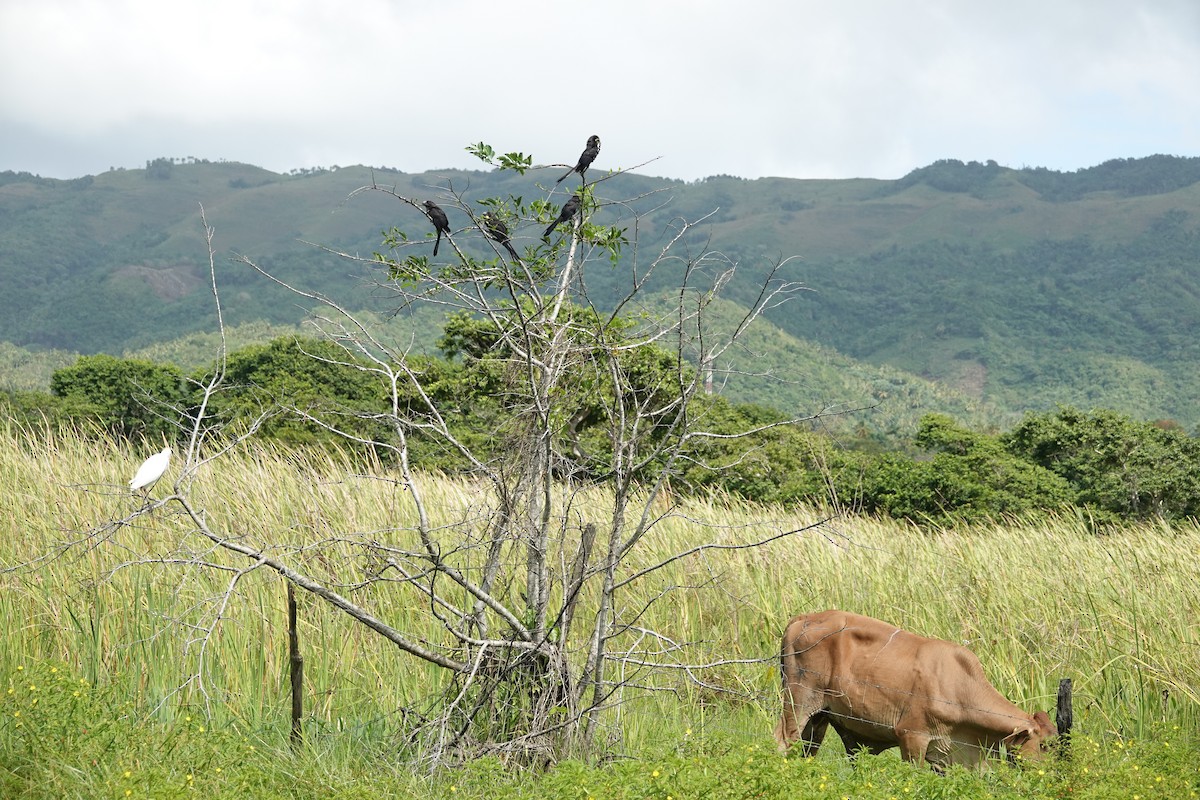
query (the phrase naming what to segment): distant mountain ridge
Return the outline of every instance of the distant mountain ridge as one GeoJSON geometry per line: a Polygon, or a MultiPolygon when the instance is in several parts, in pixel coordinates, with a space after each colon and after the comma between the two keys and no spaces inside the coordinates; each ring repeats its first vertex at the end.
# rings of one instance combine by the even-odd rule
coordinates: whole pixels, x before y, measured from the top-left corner
{"type": "Polygon", "coordinates": [[[1163,194],[1185,188],[1200,181],[1200,159],[1163,155],[1141,158],[1113,159],[1098,165],[1071,172],[1060,172],[1042,168],[1026,168],[1011,170],[1002,167],[994,161],[964,163],[950,158],[915,170],[890,185],[889,191],[900,191],[920,182],[946,192],[977,192],[992,180],[1005,174],[1012,174],[1017,181],[1037,192],[1041,199],[1054,202],[1077,200],[1091,193],[1111,191],[1127,197],[1163,194]]]}
{"type": "MultiPolygon", "coordinates": [[[[741,264],[741,278],[730,287],[730,301],[746,300],[766,262],[795,253],[790,275],[813,289],[770,319],[790,344],[765,355],[787,372],[781,353],[807,342],[830,363],[844,354],[843,374],[853,365],[924,377],[963,409],[975,405],[985,417],[1067,404],[1112,408],[1144,419],[1171,418],[1192,429],[1200,424],[1200,336],[1200,158],[1117,159],[1072,173],[1006,168],[994,163],[939,161],[895,181],[709,178],[691,183],[624,174],[600,185],[598,194],[613,199],[655,193],[639,206],[643,211],[671,200],[642,223],[643,247],[652,246],[671,219],[710,216],[701,229],[707,245],[741,264]]],[[[378,192],[347,197],[373,180],[411,197],[437,197],[448,181],[477,198],[492,195],[540,196],[546,175],[436,170],[415,176],[381,168],[353,167],[280,175],[245,164],[155,160],[143,170],[119,170],[64,182],[5,171],[0,176],[0,339],[28,349],[121,353],[151,347],[212,327],[212,306],[199,206],[216,232],[223,305],[230,323],[294,324],[307,313],[292,296],[267,284],[255,273],[227,262],[230,252],[245,253],[301,286],[325,293],[350,307],[383,309],[385,301],[356,268],[306,241],[367,255],[381,248],[381,230],[397,224],[421,238],[430,226],[414,210],[378,192]]],[[[595,269],[587,277],[594,301],[612,296],[626,281],[624,269],[595,269]]],[[[795,373],[777,385],[729,389],[791,403],[784,386],[804,384],[806,375],[795,373]]],[[[520,248],[540,234],[531,226],[515,233],[520,248]]],[[[450,212],[456,230],[466,223],[450,212]]]]}

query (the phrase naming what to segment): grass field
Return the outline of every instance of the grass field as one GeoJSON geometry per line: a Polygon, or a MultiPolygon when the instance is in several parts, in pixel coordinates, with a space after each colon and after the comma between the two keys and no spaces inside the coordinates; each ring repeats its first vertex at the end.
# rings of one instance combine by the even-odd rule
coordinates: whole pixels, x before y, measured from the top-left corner
{"type": "MultiPolygon", "coordinates": [[[[301,636],[306,658],[306,745],[296,753],[288,749],[284,586],[278,576],[258,570],[243,577],[229,606],[215,605],[229,579],[177,564],[151,562],[187,534],[177,518],[163,510],[100,541],[80,542],[81,533],[130,511],[134,501],[122,487],[152,445],[135,452],[104,439],[32,433],[0,425],[0,630],[0,796],[5,797],[704,797],[1195,797],[1200,779],[1200,528],[1148,525],[1097,536],[1083,520],[1068,519],[931,532],[888,521],[844,518],[756,549],[682,559],[638,586],[645,599],[667,592],[645,621],[694,644],[690,660],[745,659],[705,673],[702,688],[673,673],[644,676],[662,690],[625,703],[606,720],[614,757],[602,763],[567,763],[534,775],[486,758],[452,773],[426,774],[396,752],[400,710],[436,693],[441,677],[340,615],[301,597],[301,636]],[[776,656],[781,628],[792,613],[836,606],[876,616],[920,633],[964,642],[978,654],[995,686],[1024,708],[1052,710],[1059,679],[1074,679],[1076,725],[1072,759],[1023,769],[1000,766],[983,774],[955,770],[944,778],[903,763],[892,753],[848,763],[834,737],[815,759],[777,757],[770,734],[778,713],[776,656]]],[[[361,474],[340,460],[262,448],[234,455],[203,470],[189,491],[213,524],[258,539],[295,545],[311,567],[353,582],[353,538],[402,534],[413,512],[394,484],[361,474]]],[[[746,542],[818,520],[816,511],[690,501],[652,531],[631,570],[705,541],[746,542]]],[[[447,522],[461,518],[475,495],[468,484],[430,476],[427,491],[447,522]]],[[[371,597],[372,610],[400,627],[422,625],[418,609],[400,589],[371,597]]]]}

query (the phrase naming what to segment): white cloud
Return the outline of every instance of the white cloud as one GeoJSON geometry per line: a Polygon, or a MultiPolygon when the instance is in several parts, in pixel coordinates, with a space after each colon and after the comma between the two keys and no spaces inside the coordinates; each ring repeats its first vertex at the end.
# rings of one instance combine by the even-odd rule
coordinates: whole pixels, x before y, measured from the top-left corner
{"type": "Polygon", "coordinates": [[[805,177],[892,177],[945,156],[1074,170],[1110,158],[1164,152],[1200,156],[1200,98],[1191,86],[1200,70],[1200,6],[1189,0],[1151,0],[1134,6],[1118,0],[893,3],[888,0],[717,2],[616,2],[548,6],[461,0],[426,3],[374,0],[339,5],[311,0],[214,0],[192,5],[131,0],[8,0],[0,4],[0,167],[67,178],[168,154],[244,160],[277,170],[335,163],[387,164],[408,170],[475,165],[461,147],[480,138],[554,162],[573,160],[591,132],[604,141],[600,166],[628,165],[663,155],[647,172],[689,178],[719,173],[805,177]]]}

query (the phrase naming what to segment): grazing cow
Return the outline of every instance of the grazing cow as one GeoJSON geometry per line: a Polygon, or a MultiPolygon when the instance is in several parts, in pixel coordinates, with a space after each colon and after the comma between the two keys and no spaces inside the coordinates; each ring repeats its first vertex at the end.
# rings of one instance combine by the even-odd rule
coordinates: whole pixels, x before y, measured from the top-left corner
{"type": "Polygon", "coordinates": [[[1058,732],[1044,711],[1029,715],[1002,696],[987,680],[977,657],[961,645],[911,634],[879,620],[847,612],[833,610],[793,617],[784,631],[781,649],[783,714],[774,734],[782,753],[802,738],[804,756],[815,754],[831,724],[853,756],[862,747],[875,754],[899,745],[903,759],[916,763],[926,761],[939,771],[952,764],[978,765],[987,753],[998,753],[1001,747],[1028,759],[1040,758],[1047,749],[1046,740],[1058,732]]]}

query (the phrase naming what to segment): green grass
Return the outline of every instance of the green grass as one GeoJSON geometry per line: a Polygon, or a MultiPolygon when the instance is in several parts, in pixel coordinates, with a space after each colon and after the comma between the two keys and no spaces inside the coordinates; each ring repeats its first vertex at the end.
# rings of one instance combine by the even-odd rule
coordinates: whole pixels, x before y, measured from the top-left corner
{"type": "MultiPolygon", "coordinates": [[[[1200,783],[1200,566],[1196,526],[1140,526],[1107,536],[1092,535],[1085,521],[1068,518],[931,532],[888,521],[850,518],[752,550],[706,553],[651,574],[626,599],[632,607],[662,593],[642,623],[695,643],[687,660],[763,659],[707,671],[700,687],[667,670],[638,676],[663,690],[622,704],[604,722],[615,760],[597,765],[566,763],[540,776],[488,761],[430,777],[399,755],[400,708],[419,708],[439,689],[443,677],[307,597],[301,597],[301,635],[306,661],[306,749],[293,755],[287,747],[285,597],[279,576],[255,571],[244,578],[203,653],[196,631],[215,622],[213,601],[229,578],[141,560],[191,541],[179,518],[161,511],[91,547],[54,548],[132,506],[123,484],[153,444],[133,452],[110,441],[0,427],[0,485],[4,486],[0,549],[0,797],[181,797],[428,797],[926,797],[1188,797],[1200,783]],[[889,755],[848,764],[834,738],[815,760],[776,757],[770,733],[778,713],[776,654],[781,627],[794,612],[843,607],[971,646],[998,689],[1024,707],[1051,709],[1060,677],[1075,681],[1075,759],[1033,768],[932,776],[889,755]]],[[[291,557],[319,574],[351,583],[356,577],[357,542],[379,536],[402,542],[413,513],[409,500],[388,481],[361,474],[340,458],[256,447],[202,470],[190,492],[215,526],[244,536],[305,547],[291,557]]],[[[649,535],[629,571],[704,541],[743,543],[813,522],[815,511],[691,501],[649,535]]],[[[389,587],[362,598],[389,623],[437,636],[403,587],[389,587]]],[[[476,494],[464,482],[429,476],[425,492],[446,523],[466,517],[476,494]]]]}
{"type": "Polygon", "coordinates": [[[284,798],[497,798],[963,798],[1195,798],[1200,780],[1200,739],[1176,726],[1156,726],[1145,739],[1075,734],[1071,758],[1018,768],[1001,766],[982,773],[955,768],[944,776],[903,763],[892,753],[849,762],[833,746],[814,759],[778,757],[770,744],[744,732],[707,736],[692,730],[601,766],[566,760],[545,772],[517,771],[495,758],[479,759],[458,770],[430,775],[388,755],[386,739],[363,738],[348,730],[315,731],[305,746],[291,751],[278,731],[249,731],[234,723],[217,729],[201,718],[186,716],[167,724],[145,720],[110,687],[96,687],[61,667],[45,663],[16,671],[0,701],[0,796],[50,798],[284,798]]]}

